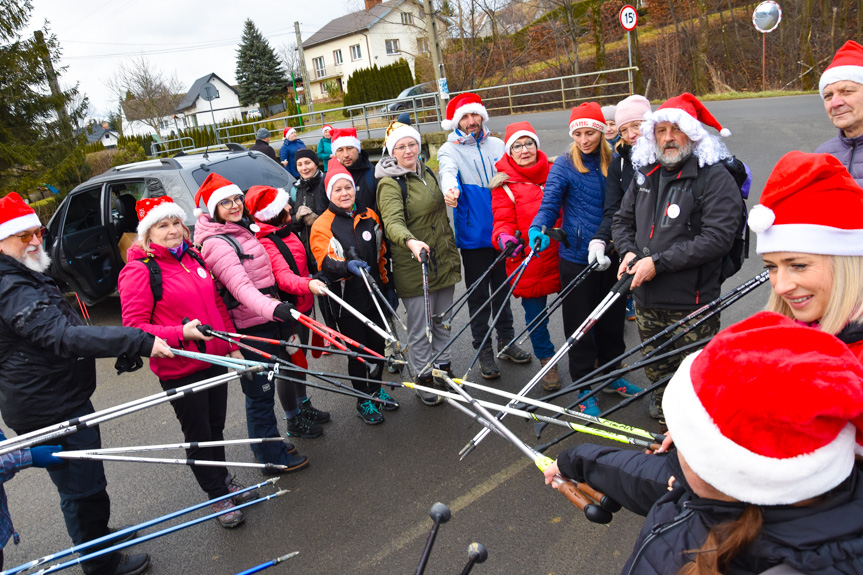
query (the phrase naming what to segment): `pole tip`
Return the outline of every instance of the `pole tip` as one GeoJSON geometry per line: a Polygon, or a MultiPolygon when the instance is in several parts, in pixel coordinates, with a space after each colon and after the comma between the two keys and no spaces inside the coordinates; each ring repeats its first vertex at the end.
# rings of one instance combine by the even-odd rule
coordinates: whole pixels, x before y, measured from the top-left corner
{"type": "Polygon", "coordinates": [[[432,519],[441,523],[445,523],[449,521],[451,517],[451,512],[449,508],[445,504],[440,502],[436,502],[431,508],[429,514],[432,519]]]}

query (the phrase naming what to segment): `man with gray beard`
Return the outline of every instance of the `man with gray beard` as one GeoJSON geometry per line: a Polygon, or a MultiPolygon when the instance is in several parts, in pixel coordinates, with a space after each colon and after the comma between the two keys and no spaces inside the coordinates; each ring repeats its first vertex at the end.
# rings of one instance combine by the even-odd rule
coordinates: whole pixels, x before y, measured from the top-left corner
{"type": "MultiPolygon", "coordinates": [[[[655,112],[646,114],[641,126],[642,136],[635,144],[631,155],[636,173],[613,220],[612,235],[617,251],[624,256],[618,272],[620,278],[626,273],[634,276],[631,284],[636,305],[636,321],[643,342],[720,295],[720,273],[724,257],[729,253],[742,218],[740,190],[729,171],[719,163],[731,155],[720,138],[707,132],[702,123],[714,128],[723,136],[730,135],[694,95],[686,93],[668,100],[655,112]]],[[[678,347],[715,335],[720,330],[720,318],[717,314],[676,343],[678,347]]],[[[647,376],[654,383],[676,371],[683,357],[679,355],[645,369],[647,376]]],[[[664,426],[661,404],[664,386],[652,391],[648,412],[664,426]]],[[[660,340],[646,347],[647,353],[664,341],[660,340]]]]}
{"type": "MultiPolygon", "coordinates": [[[[95,412],[90,399],[96,387],[96,357],[173,357],[165,341],[136,328],[101,326],[85,326],[51,278],[44,274],[51,262],[42,245],[43,229],[36,212],[13,192],[0,199],[0,411],[6,422],[18,435],[95,412]]],[[[95,461],[69,461],[47,470],[57,489],[67,530],[75,545],[109,535],[110,502],[102,463],[95,461]]],[[[144,572],[150,563],[148,554],[123,555],[114,552],[81,564],[86,575],[131,575],[144,572]]],[[[101,447],[99,427],[92,427],[51,441],[61,444],[64,450],[97,449],[101,447]]]]}

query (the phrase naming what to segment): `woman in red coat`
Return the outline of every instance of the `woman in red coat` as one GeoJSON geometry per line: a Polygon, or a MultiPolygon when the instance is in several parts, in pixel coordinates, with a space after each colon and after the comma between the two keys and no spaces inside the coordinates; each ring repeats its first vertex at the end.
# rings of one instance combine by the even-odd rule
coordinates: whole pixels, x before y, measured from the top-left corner
{"type": "MultiPolygon", "coordinates": [[[[518,242],[515,236],[516,231],[521,231],[523,239],[528,237],[528,230],[542,203],[544,185],[551,166],[546,155],[539,148],[539,138],[529,122],[519,122],[507,126],[505,137],[505,155],[494,165],[499,172],[491,181],[492,194],[493,226],[492,243],[495,248],[502,251],[509,243],[518,242]]],[[[521,298],[525,314],[525,322],[529,323],[540,314],[546,305],[547,295],[561,290],[557,245],[553,244],[540,255],[536,254],[526,268],[514,291],[514,295],[521,298]]],[[[530,336],[535,355],[544,366],[555,353],[545,319],[530,336]]],[[[548,391],[559,389],[560,385],[558,370],[555,364],[542,380],[542,388],[548,391]]],[[[511,274],[526,257],[524,247],[518,247],[512,257],[506,260],[506,274],[511,274]]]]}

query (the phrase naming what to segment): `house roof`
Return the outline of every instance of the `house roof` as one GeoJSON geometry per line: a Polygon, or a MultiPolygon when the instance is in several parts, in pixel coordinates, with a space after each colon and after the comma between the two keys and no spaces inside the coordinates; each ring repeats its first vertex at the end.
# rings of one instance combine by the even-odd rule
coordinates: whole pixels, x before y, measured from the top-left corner
{"type": "Polygon", "coordinates": [[[369,29],[389,14],[395,8],[402,4],[406,0],[390,0],[374,6],[370,9],[354,12],[331,21],[302,43],[304,49],[318,45],[339,37],[350,35],[369,29]]]}
{"type": "Polygon", "coordinates": [[[111,128],[104,128],[100,123],[93,123],[93,124],[75,131],[75,136],[83,133],[86,135],[88,142],[95,142],[100,141],[106,133],[110,133],[116,137],[120,136],[119,132],[111,128]]]}
{"type": "Polygon", "coordinates": [[[200,91],[202,86],[213,78],[217,78],[225,85],[236,93],[238,93],[237,90],[214,73],[210,73],[197,79],[189,90],[177,106],[176,111],[181,111],[192,107],[197,99],[200,95],[200,91]]]}

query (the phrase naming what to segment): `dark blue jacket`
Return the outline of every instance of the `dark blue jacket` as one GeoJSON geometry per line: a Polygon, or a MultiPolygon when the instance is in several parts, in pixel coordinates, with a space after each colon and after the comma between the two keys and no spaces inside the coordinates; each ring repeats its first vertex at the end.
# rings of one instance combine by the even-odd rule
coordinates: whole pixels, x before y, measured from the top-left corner
{"type": "Polygon", "coordinates": [[[601,172],[599,152],[588,155],[582,155],[584,165],[589,169],[589,173],[581,174],[575,167],[569,154],[559,156],[550,170],[544,189],[543,201],[531,227],[539,228],[543,225],[552,228],[560,215],[562,206],[563,229],[568,235],[570,247],[559,246],[559,254],[562,259],[579,264],[588,264],[588,245],[602,221],[606,179],[601,172]]]}
{"type": "Polygon", "coordinates": [[[284,168],[291,173],[294,177],[298,179],[300,175],[296,168],[295,161],[295,155],[297,151],[306,147],[304,143],[299,139],[292,142],[288,140],[284,140],[280,150],[280,160],[283,161],[287,160],[287,166],[284,168]]]}

